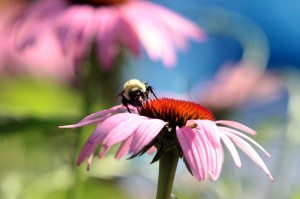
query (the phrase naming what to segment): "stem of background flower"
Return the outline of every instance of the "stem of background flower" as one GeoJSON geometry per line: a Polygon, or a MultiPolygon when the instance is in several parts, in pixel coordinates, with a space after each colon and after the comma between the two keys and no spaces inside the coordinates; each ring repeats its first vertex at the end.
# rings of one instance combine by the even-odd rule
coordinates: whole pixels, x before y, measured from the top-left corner
{"type": "MultiPolygon", "coordinates": [[[[92,53],[91,54],[89,61],[85,64],[79,68],[79,76],[81,85],[82,99],[82,118],[90,114],[92,109],[93,101],[97,98],[93,96],[94,84],[95,73],[97,74],[96,68],[98,67],[94,61],[92,53]]],[[[71,161],[73,172],[74,179],[74,183],[68,193],[68,199],[80,199],[84,197],[84,186],[83,182],[84,180],[84,176],[81,171],[76,166],[75,162],[78,155],[80,153],[81,147],[84,143],[83,137],[83,133],[81,128],[76,129],[74,148],[74,154],[72,154],[72,161],[71,161]]]]}
{"type": "Polygon", "coordinates": [[[156,199],[170,199],[171,197],[172,188],[178,162],[179,157],[177,153],[171,150],[167,152],[160,158],[159,163],[159,170],[158,183],[156,199]]]}
{"type": "MultiPolygon", "coordinates": [[[[89,59],[79,70],[80,79],[83,101],[82,111],[83,117],[92,113],[95,106],[95,104],[97,108],[104,107],[106,108],[114,105],[117,99],[117,95],[120,91],[118,89],[119,82],[120,76],[120,66],[124,61],[124,57],[121,52],[119,56],[114,67],[110,70],[103,70],[99,64],[99,62],[96,51],[96,46],[94,45],[90,53],[89,59]]],[[[81,128],[79,128],[76,133],[75,142],[75,148],[72,163],[74,165],[73,169],[74,179],[74,185],[70,190],[68,194],[68,199],[80,199],[84,198],[84,181],[85,175],[77,168],[75,163],[77,157],[80,152],[81,148],[84,144],[83,133],[81,128]]]]}
{"type": "Polygon", "coordinates": [[[88,71],[85,71],[84,86],[85,86],[84,90],[86,98],[85,111],[89,111],[85,114],[90,114],[91,112],[92,105],[97,105],[97,109],[99,109],[99,105],[103,108],[108,108],[115,105],[117,101],[117,96],[121,91],[119,87],[121,77],[120,69],[124,62],[124,57],[122,52],[120,52],[119,56],[116,58],[115,63],[111,68],[106,68],[102,66],[99,61],[97,52],[96,51],[96,46],[94,45],[90,55],[89,66],[88,71]]]}

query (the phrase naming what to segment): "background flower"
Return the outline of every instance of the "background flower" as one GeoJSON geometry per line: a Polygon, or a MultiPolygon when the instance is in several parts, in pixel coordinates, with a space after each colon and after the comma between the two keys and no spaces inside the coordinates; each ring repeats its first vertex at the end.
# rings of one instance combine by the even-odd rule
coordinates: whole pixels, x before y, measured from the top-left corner
{"type": "Polygon", "coordinates": [[[109,3],[100,1],[96,3],[92,1],[75,2],[64,0],[56,0],[52,1],[40,0],[32,5],[28,6],[27,10],[20,14],[16,19],[11,27],[13,40],[17,43],[19,48],[23,49],[41,39],[40,36],[45,31],[50,31],[55,33],[59,40],[62,52],[65,56],[71,54],[73,58],[75,66],[78,66],[90,51],[95,40],[98,58],[102,66],[106,69],[111,68],[116,62],[116,58],[120,55],[121,47],[124,47],[137,56],[141,53],[140,46],[143,46],[146,52],[152,60],[156,60],[160,59],[167,65],[173,65],[177,62],[175,52],[177,48],[187,50],[187,39],[199,40],[204,38],[204,32],[195,24],[174,13],[168,9],[151,2],[138,0],[118,1],[109,3]]]}
{"type": "MultiPolygon", "coordinates": [[[[24,77],[29,76],[41,79],[49,79],[62,82],[70,82],[75,77],[75,73],[73,67],[72,59],[70,55],[62,55],[58,40],[52,31],[45,30],[35,45],[25,50],[21,53],[16,51],[15,41],[12,37],[12,33],[8,29],[13,19],[18,15],[23,12],[24,7],[24,3],[14,2],[2,8],[1,7],[0,30],[0,41],[1,39],[0,50],[1,54],[0,61],[0,68],[1,72],[7,75],[19,76],[24,77]]],[[[17,30],[21,32],[23,30],[17,30]]]]}
{"type": "Polygon", "coordinates": [[[198,92],[193,92],[199,95],[197,100],[199,101],[211,109],[217,111],[233,111],[249,103],[256,104],[256,105],[267,104],[280,99],[285,95],[285,88],[282,79],[274,73],[270,72],[262,72],[254,63],[248,62],[241,62],[241,63],[230,65],[223,65],[220,70],[213,79],[204,83],[198,88],[198,92]]]}

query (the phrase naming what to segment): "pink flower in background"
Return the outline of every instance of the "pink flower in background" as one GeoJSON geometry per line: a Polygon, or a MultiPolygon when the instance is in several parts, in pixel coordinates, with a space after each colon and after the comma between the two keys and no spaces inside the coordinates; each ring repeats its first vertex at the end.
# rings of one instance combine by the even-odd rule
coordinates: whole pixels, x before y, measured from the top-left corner
{"type": "Polygon", "coordinates": [[[16,52],[13,46],[15,41],[11,39],[9,31],[7,28],[13,18],[20,13],[21,13],[25,6],[20,3],[14,3],[8,6],[1,9],[0,16],[0,70],[2,74],[17,75],[28,75],[43,79],[52,79],[62,81],[64,82],[69,81],[75,76],[71,56],[63,55],[61,53],[61,48],[59,45],[58,40],[54,33],[50,31],[46,30],[43,35],[40,36],[40,42],[30,48],[27,49],[21,52],[23,53],[16,52]]]}
{"type": "Polygon", "coordinates": [[[214,78],[214,79],[203,84],[199,89],[201,95],[197,101],[215,111],[226,110],[232,110],[239,107],[247,102],[250,102],[260,104],[271,102],[282,97],[284,85],[278,76],[269,72],[263,72],[259,70],[256,66],[250,63],[242,62],[235,65],[224,65],[221,69],[214,78]]]}
{"type": "Polygon", "coordinates": [[[161,60],[168,66],[176,64],[176,48],[186,50],[188,43],[188,39],[200,40],[204,38],[204,32],[195,24],[167,9],[161,6],[151,2],[140,0],[125,0],[113,1],[101,0],[97,1],[89,0],[86,1],[82,0],[41,0],[29,6],[25,12],[19,15],[13,24],[11,31],[14,41],[22,49],[36,42],[44,31],[54,32],[59,39],[61,48],[63,54],[73,54],[74,64],[78,65],[90,50],[93,42],[95,42],[98,56],[100,62],[104,68],[109,69],[113,66],[116,58],[119,55],[121,47],[124,47],[137,56],[141,53],[141,45],[152,60],[161,60]]]}
{"type": "Polygon", "coordinates": [[[153,147],[157,147],[157,152],[152,162],[157,161],[163,154],[169,150],[176,150],[179,157],[183,159],[189,171],[199,180],[204,180],[209,176],[211,180],[217,180],[221,171],[224,158],[222,142],[230,152],[237,167],[241,167],[241,162],[237,151],[236,146],[246,153],[254,162],[262,168],[271,179],[273,179],[265,164],[257,153],[248,142],[252,143],[264,152],[268,156],[270,156],[263,148],[248,136],[245,134],[256,135],[255,131],[237,122],[221,120],[215,121],[213,114],[207,109],[198,104],[191,102],[166,98],[159,99],[151,99],[136,109],[131,109],[132,113],[128,113],[126,108],[120,105],[114,107],[110,109],[98,112],[86,117],[76,124],[59,127],[62,128],[76,128],[92,124],[96,124],[96,128],[86,142],[78,158],[77,164],[81,164],[84,160],[88,158],[88,169],[90,165],[97,146],[101,144],[102,146],[98,156],[100,158],[104,157],[111,147],[117,144],[121,144],[115,156],[118,159],[127,154],[132,154],[132,157],[143,154],[153,147]]]}

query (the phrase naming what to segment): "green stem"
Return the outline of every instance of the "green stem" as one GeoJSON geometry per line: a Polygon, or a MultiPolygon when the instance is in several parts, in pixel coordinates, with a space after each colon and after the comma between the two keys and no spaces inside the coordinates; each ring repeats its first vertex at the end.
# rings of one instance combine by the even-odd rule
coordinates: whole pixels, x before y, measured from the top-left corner
{"type": "MultiPolygon", "coordinates": [[[[101,106],[108,107],[114,105],[117,99],[117,95],[120,91],[118,89],[118,82],[120,74],[119,68],[123,61],[121,54],[118,63],[110,70],[103,70],[98,61],[96,50],[96,46],[94,45],[91,50],[89,58],[86,63],[86,64],[81,67],[79,73],[80,75],[82,96],[83,98],[82,103],[82,117],[91,114],[94,106],[95,105],[100,103],[101,106]]],[[[68,199],[80,199],[84,197],[84,181],[86,178],[74,163],[77,159],[72,160],[75,181],[73,186],[70,190],[68,194],[68,199]]],[[[85,141],[82,133],[82,129],[77,129],[75,140],[75,144],[74,159],[78,156],[85,141]]]]}
{"type": "Polygon", "coordinates": [[[159,170],[158,183],[156,199],[170,199],[175,175],[178,161],[179,157],[177,153],[173,151],[168,151],[170,152],[167,152],[160,158],[159,163],[159,170]]]}

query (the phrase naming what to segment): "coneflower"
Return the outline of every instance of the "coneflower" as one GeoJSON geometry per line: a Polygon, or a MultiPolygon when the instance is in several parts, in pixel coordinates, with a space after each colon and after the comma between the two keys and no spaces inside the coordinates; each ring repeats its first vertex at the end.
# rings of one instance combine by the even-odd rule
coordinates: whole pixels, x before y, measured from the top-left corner
{"type": "Polygon", "coordinates": [[[118,160],[126,154],[131,154],[131,158],[144,153],[155,148],[157,151],[152,162],[160,161],[160,168],[157,198],[168,198],[171,192],[177,164],[179,158],[183,159],[189,171],[193,175],[200,181],[205,180],[208,176],[212,181],[217,180],[220,175],[224,158],[222,141],[230,153],[237,167],[241,167],[241,162],[237,151],[236,146],[246,153],[254,162],[262,168],[272,181],[270,172],[261,158],[248,142],[254,145],[264,152],[267,156],[271,156],[264,149],[246,134],[256,135],[255,131],[244,125],[234,121],[219,120],[215,120],[214,115],[206,108],[193,102],[167,98],[151,99],[138,108],[132,107],[130,114],[125,107],[121,105],[115,106],[110,109],[98,112],[88,116],[76,124],[65,126],[59,128],[75,128],[92,124],[97,124],[96,128],[85,144],[79,156],[77,163],[81,164],[84,160],[88,158],[88,167],[90,166],[93,155],[97,146],[102,143],[102,147],[99,153],[99,158],[102,158],[112,146],[121,143],[118,151],[115,156],[118,160]]]}

